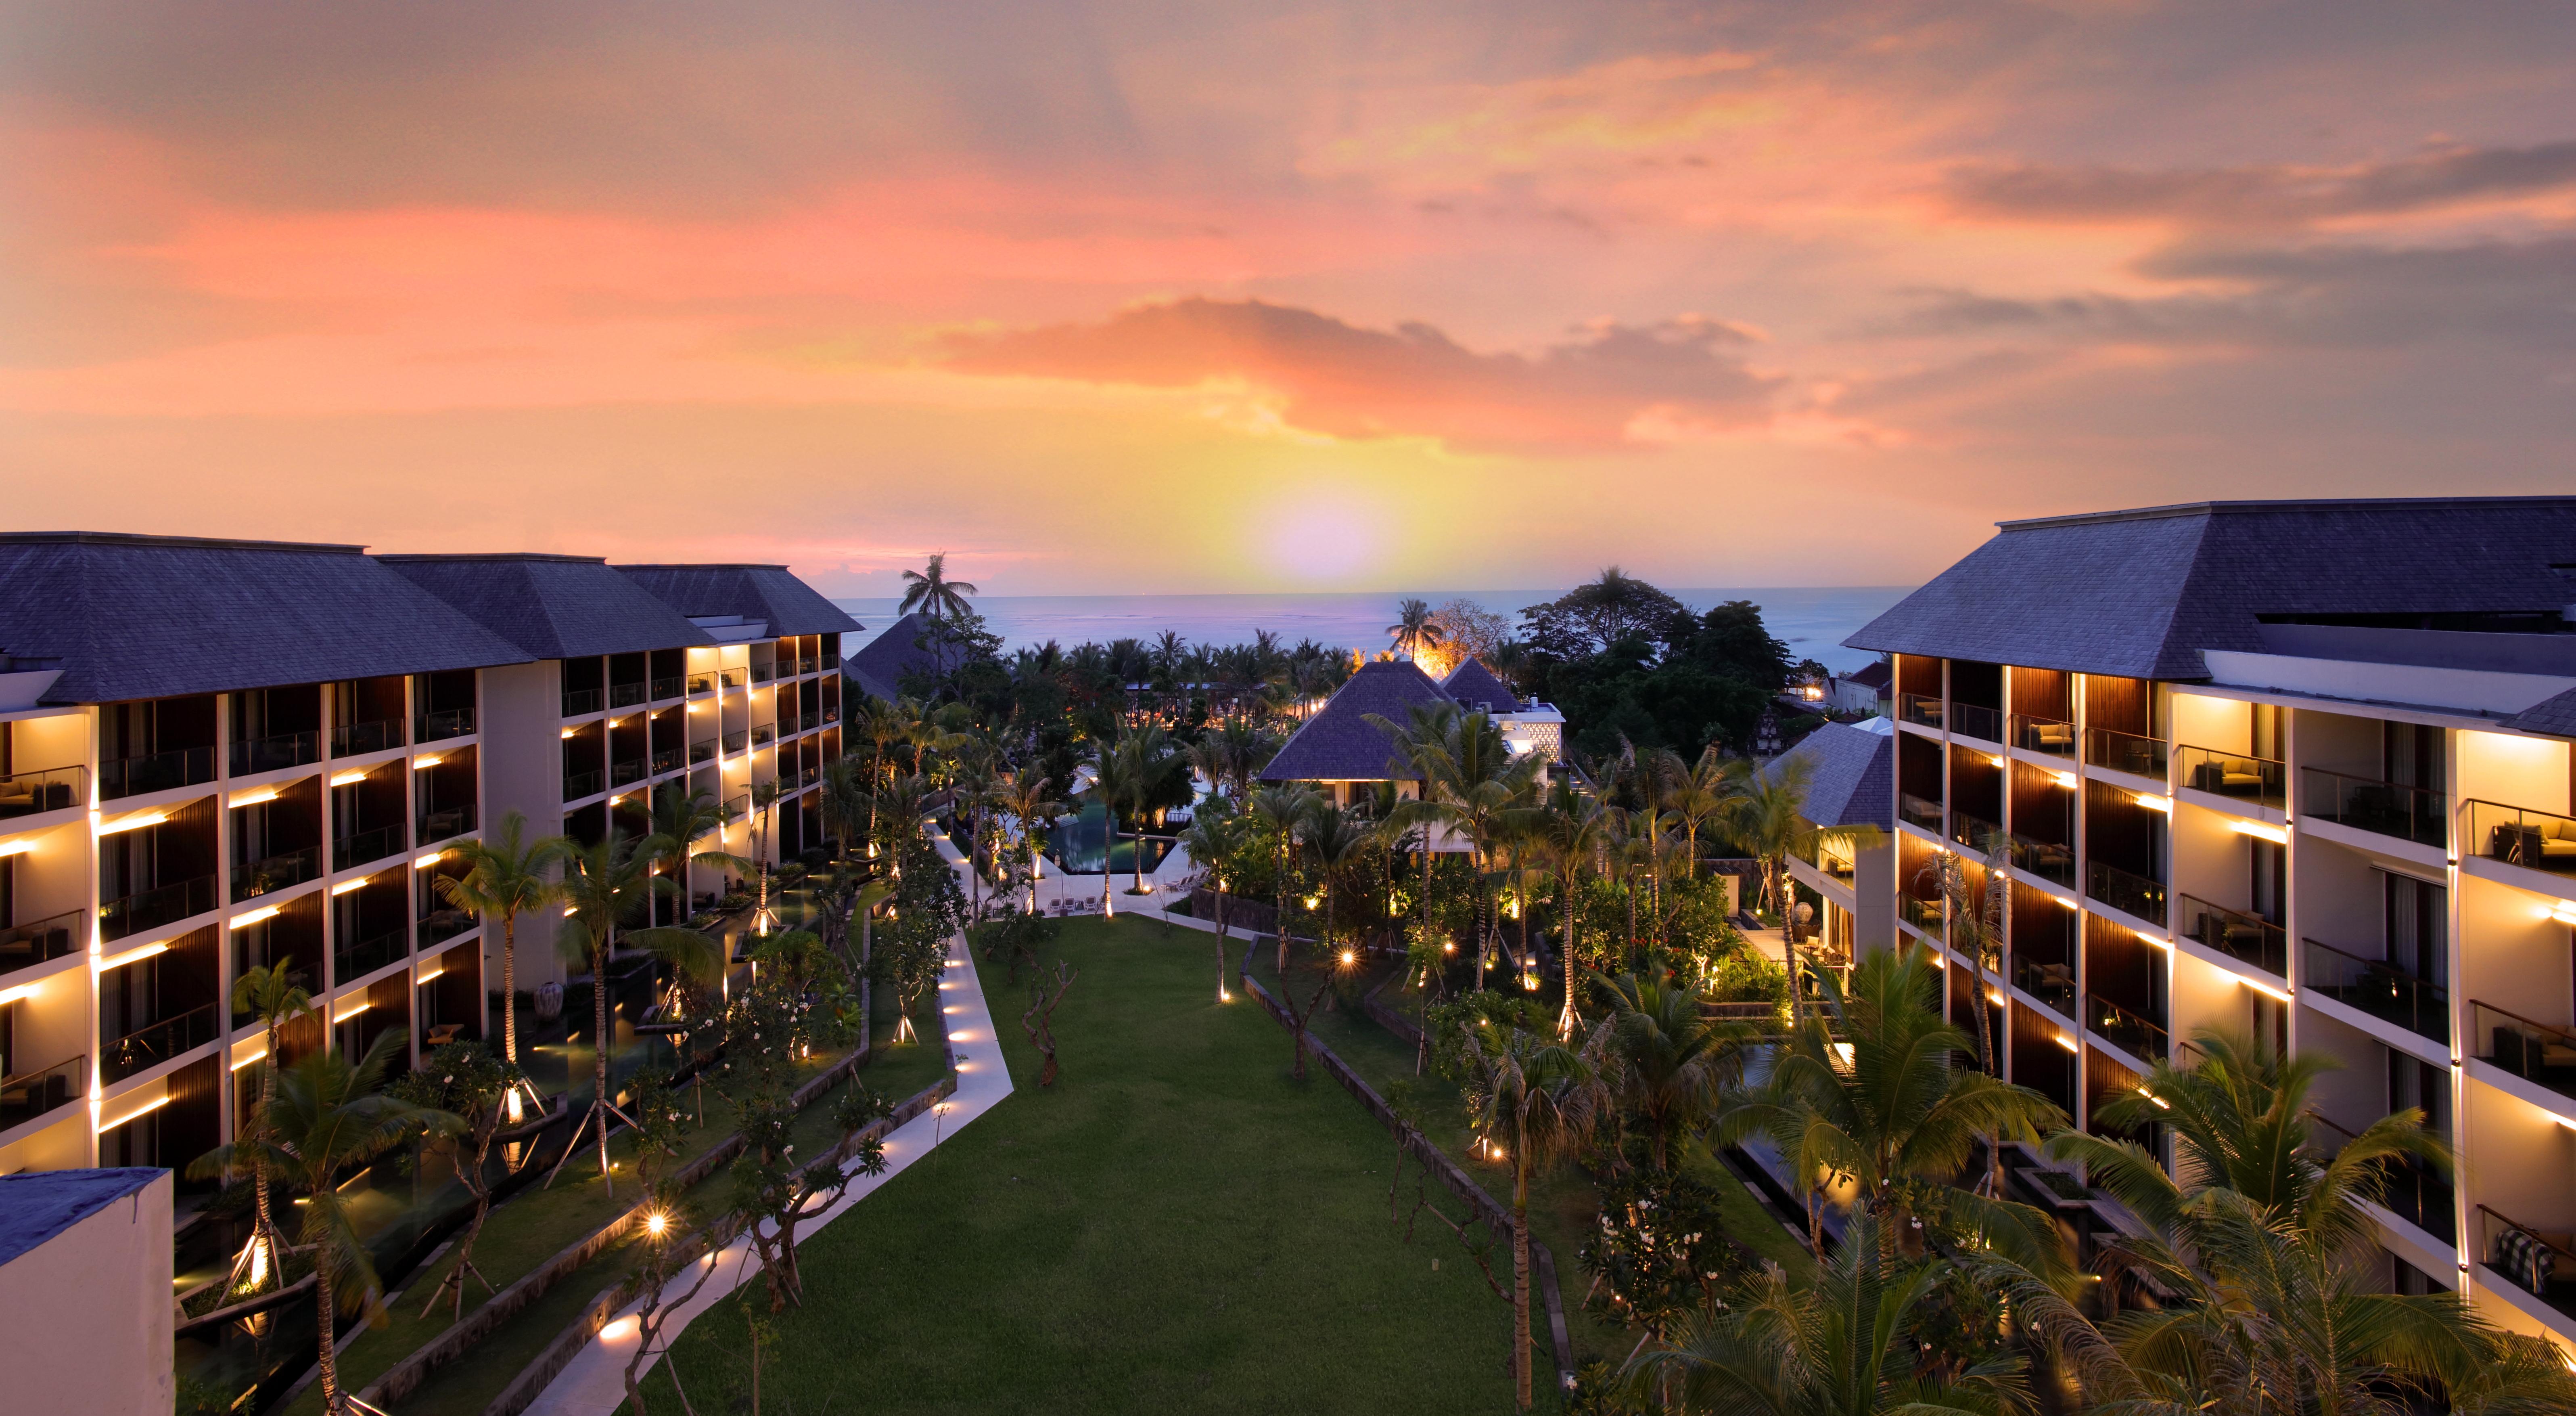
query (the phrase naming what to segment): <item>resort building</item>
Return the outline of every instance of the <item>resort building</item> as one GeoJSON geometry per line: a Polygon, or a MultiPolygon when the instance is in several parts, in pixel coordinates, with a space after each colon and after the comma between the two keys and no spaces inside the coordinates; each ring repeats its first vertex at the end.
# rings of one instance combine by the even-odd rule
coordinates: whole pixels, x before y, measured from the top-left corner
{"type": "Polygon", "coordinates": [[[2374,1205],[2391,1289],[2460,1289],[2494,1322],[2576,1346],[2576,918],[2576,497],[2200,504],[2016,522],[1846,642],[1894,656],[1897,933],[1945,960],[1956,1017],[1985,989],[2006,1075],[2051,1095],[2082,1125],[2158,1060],[2192,1066],[2194,1030],[2217,1027],[2339,1060],[2314,1097],[2326,1133],[2352,1131],[2393,1110],[2419,1107],[2460,1156],[2456,1180],[2410,1170],[2374,1205]],[[2005,949],[1981,978],[1956,942],[1928,862],[1958,851],[1975,891],[2005,889],[2005,949]]]}
{"type": "Polygon", "coordinates": [[[1787,868],[1801,902],[1814,906],[1815,918],[1802,929],[1830,965],[1845,968],[1857,953],[1890,947],[1894,939],[1895,877],[1892,802],[1895,732],[1888,719],[1874,718],[1860,725],[1825,723],[1761,770],[1774,775],[1797,763],[1808,772],[1804,816],[1814,827],[1875,827],[1883,837],[1878,845],[1830,843],[1820,845],[1813,859],[1791,856],[1787,868]]]}
{"type": "Polygon", "coordinates": [[[1337,805],[1349,806],[1380,785],[1393,781],[1400,795],[1412,796],[1420,779],[1398,757],[1392,732],[1368,720],[1373,716],[1399,726],[1410,722],[1415,711],[1444,705],[1487,714],[1500,729],[1507,749],[1516,754],[1539,753],[1548,765],[1561,760],[1564,720],[1552,706],[1520,702],[1500,680],[1472,658],[1451,672],[1446,681],[1436,681],[1409,658],[1398,657],[1364,662],[1283,745],[1261,774],[1264,782],[1308,782],[1326,791],[1337,805]]]}
{"type": "Polygon", "coordinates": [[[927,625],[922,615],[916,612],[905,614],[845,660],[843,671],[851,686],[864,696],[872,696],[890,704],[903,696],[902,686],[907,675],[936,673],[936,656],[919,643],[927,625]]]}

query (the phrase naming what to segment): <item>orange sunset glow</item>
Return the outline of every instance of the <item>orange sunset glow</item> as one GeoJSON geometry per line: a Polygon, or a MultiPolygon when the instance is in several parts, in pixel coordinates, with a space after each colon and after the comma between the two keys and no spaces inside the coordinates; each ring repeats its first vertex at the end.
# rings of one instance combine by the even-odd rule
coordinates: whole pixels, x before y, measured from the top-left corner
{"type": "Polygon", "coordinates": [[[2030,3],[2021,5],[969,5],[11,5],[0,60],[0,443],[13,526],[359,541],[387,551],[531,548],[644,560],[782,560],[829,594],[878,595],[935,546],[995,594],[1566,584],[1610,562],[1690,585],[1911,584],[1973,547],[1996,518],[2226,496],[2563,491],[2576,445],[2576,12],[2550,5],[2030,3]]]}

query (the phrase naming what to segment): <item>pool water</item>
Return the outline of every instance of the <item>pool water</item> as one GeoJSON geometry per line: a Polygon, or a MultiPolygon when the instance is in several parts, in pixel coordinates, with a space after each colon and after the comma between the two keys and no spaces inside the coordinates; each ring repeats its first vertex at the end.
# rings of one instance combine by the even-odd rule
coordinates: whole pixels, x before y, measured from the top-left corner
{"type": "MultiPolygon", "coordinates": [[[[1107,810],[1098,804],[1088,804],[1077,815],[1059,822],[1050,832],[1044,852],[1050,864],[1059,871],[1072,874],[1102,873],[1103,847],[1107,831],[1107,810]]],[[[1132,873],[1136,838],[1122,832],[1106,859],[1108,870],[1118,873],[1132,873]]],[[[1146,836],[1143,872],[1152,874],[1173,845],[1169,839],[1146,836]]]]}

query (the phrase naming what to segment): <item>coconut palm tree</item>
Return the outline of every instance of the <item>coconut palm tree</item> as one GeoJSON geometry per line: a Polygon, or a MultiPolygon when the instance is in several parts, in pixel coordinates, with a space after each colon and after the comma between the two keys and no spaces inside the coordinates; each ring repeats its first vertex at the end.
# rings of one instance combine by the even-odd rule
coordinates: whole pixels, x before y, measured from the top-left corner
{"type": "Polygon", "coordinates": [[[1326,800],[1310,787],[1292,784],[1265,788],[1253,794],[1248,812],[1273,843],[1275,874],[1275,910],[1276,974],[1284,979],[1287,970],[1288,948],[1286,929],[1289,916],[1288,903],[1300,841],[1301,823],[1326,800]]]}
{"type": "Polygon", "coordinates": [[[1512,1359],[1518,1404],[1526,1410],[1532,1403],[1528,1202],[1531,1181],[1573,1157],[1589,1142],[1608,1099],[1591,1054],[1565,1046],[1546,1034],[1485,1024],[1467,1033],[1466,1056],[1472,1081],[1467,1100],[1483,1154],[1511,1165],[1515,1314],[1512,1359]]]}
{"type": "Polygon", "coordinates": [[[651,857],[613,829],[593,846],[566,839],[556,848],[566,867],[558,896],[571,907],[558,940],[559,950],[572,962],[587,962],[591,968],[594,1021],[594,1099],[582,1122],[575,1127],[548,1183],[579,1146],[584,1128],[595,1127],[602,1180],[613,1197],[614,1189],[607,1154],[608,1121],[612,1115],[641,1130],[613,1104],[609,1084],[609,967],[619,942],[647,951],[680,974],[704,983],[714,981],[722,962],[713,943],[699,930],[631,926],[631,921],[646,915],[649,899],[672,888],[669,878],[652,874],[651,857]]]}
{"type": "Polygon", "coordinates": [[[1213,884],[1219,973],[1218,1001],[1226,1001],[1228,965],[1226,910],[1229,895],[1223,867],[1241,845],[1245,822],[1220,798],[1212,798],[1195,813],[1189,827],[1180,835],[1178,844],[1213,884]]]}
{"type": "MultiPolygon", "coordinates": [[[[742,873],[758,870],[761,877],[760,903],[755,918],[758,927],[767,927],[766,850],[760,851],[761,863],[722,851],[695,849],[697,842],[722,829],[727,816],[710,792],[688,790],[672,782],[655,795],[649,831],[635,847],[652,872],[672,882],[671,894],[685,909],[692,867],[703,864],[742,873]]],[[[756,803],[760,785],[768,786],[770,800],[776,799],[776,784],[758,784],[754,789],[756,803]]]]}
{"type": "Polygon", "coordinates": [[[436,876],[435,887],[448,904],[502,923],[503,1060],[515,1071],[518,1061],[515,1015],[515,924],[518,914],[541,910],[556,901],[559,888],[546,874],[560,855],[560,838],[547,838],[522,846],[526,817],[515,808],[504,813],[497,832],[489,838],[456,845],[469,866],[461,876],[436,876]]]}
{"type": "Polygon", "coordinates": [[[905,569],[899,573],[905,588],[899,607],[900,614],[919,610],[927,619],[944,620],[963,617],[972,612],[967,598],[980,592],[972,583],[948,579],[945,569],[945,555],[944,551],[930,554],[923,571],[905,569]]]}
{"type": "Polygon", "coordinates": [[[867,774],[869,770],[852,754],[823,763],[816,800],[821,827],[832,842],[834,857],[848,859],[848,837],[853,834],[872,834],[880,780],[867,774]]]}
{"type": "Polygon", "coordinates": [[[1426,649],[1436,649],[1446,644],[1446,632],[1428,602],[1418,598],[1407,598],[1401,602],[1397,623],[1388,626],[1386,632],[1393,640],[1396,651],[1418,659],[1426,649]]]}
{"type": "Polygon", "coordinates": [[[1882,844],[1886,835],[1874,825],[1863,824],[1822,827],[1803,815],[1813,770],[1806,761],[1795,759],[1774,764],[1770,770],[1730,778],[1722,816],[1731,832],[1760,862],[1766,895],[1782,910],[1784,963],[1788,972],[1793,1027],[1802,1017],[1799,971],[1787,915],[1787,861],[1793,856],[1811,860],[1820,846],[1829,844],[1844,852],[1856,853],[1882,844]]]}
{"type": "Polygon", "coordinates": [[[1699,831],[1723,811],[1732,785],[1752,770],[1748,759],[1724,757],[1712,743],[1691,766],[1677,770],[1667,782],[1664,799],[1670,811],[1678,817],[1687,843],[1686,874],[1696,878],[1697,850],[1696,842],[1699,831]]]}
{"type": "Polygon", "coordinates": [[[463,1121],[449,1113],[412,1106],[381,1092],[385,1073],[406,1043],[400,1032],[388,1031],[357,1062],[328,1050],[317,1051],[277,1074],[273,1094],[262,1103],[257,1121],[239,1141],[207,1153],[190,1166],[191,1175],[208,1179],[244,1160],[301,1194],[300,1246],[312,1255],[317,1294],[319,1388],[325,1416],[351,1416],[355,1408],[340,1388],[336,1365],[335,1320],[361,1310],[381,1289],[369,1252],[352,1224],[351,1201],[340,1189],[342,1173],[420,1136],[462,1132],[463,1121]]]}
{"type": "Polygon", "coordinates": [[[1529,805],[1544,764],[1536,753],[1516,755],[1508,751],[1498,727],[1486,713],[1418,712],[1403,728],[1376,714],[1367,715],[1367,721],[1396,737],[1398,754],[1422,777],[1422,798],[1404,805],[1398,817],[1406,824],[1442,824],[1468,837],[1477,882],[1479,934],[1475,967],[1476,988],[1481,991],[1493,940],[1492,861],[1512,813],[1529,805]]]}
{"type": "MultiPolygon", "coordinates": [[[[275,1099],[284,1024],[314,1012],[313,998],[301,984],[302,974],[282,966],[253,965],[236,979],[231,999],[233,1013],[257,1016],[264,1031],[264,1050],[260,1060],[260,1097],[254,1119],[275,1099]]],[[[270,1176],[261,1152],[253,1147],[247,1155],[254,1186],[254,1232],[235,1261],[231,1281],[234,1292],[253,1292],[272,1277],[281,1282],[283,1241],[271,1208],[270,1176]]]]}
{"type": "Polygon", "coordinates": [[[901,706],[871,695],[865,698],[854,713],[845,714],[852,734],[869,742],[873,750],[868,786],[866,839],[873,843],[875,833],[875,794],[881,790],[885,777],[885,760],[888,749],[906,738],[908,727],[906,716],[901,706]]]}
{"type": "Polygon", "coordinates": [[[1559,1037],[1570,1039],[1581,1024],[1576,994],[1582,968],[1582,889],[1584,878],[1601,874],[1616,826],[1613,811],[1596,798],[1577,792],[1569,781],[1559,781],[1542,813],[1544,844],[1556,882],[1563,942],[1565,995],[1559,1025],[1559,1037]]]}
{"type": "Polygon", "coordinates": [[[1027,892],[1027,913],[1036,913],[1037,860],[1043,835],[1066,805],[1050,797],[1050,779],[1027,767],[1007,779],[999,792],[999,805],[1017,821],[1019,833],[1018,854],[1027,892]]]}
{"type": "Polygon", "coordinates": [[[1613,981],[1596,979],[1595,990],[1609,1011],[1594,1031],[1591,1051],[1603,1059],[1603,1081],[1623,1102],[1623,1111],[1640,1117],[1648,1131],[1648,1161],[1657,1171],[1671,1171],[1681,1149],[1718,1110],[1742,1080],[1749,1030],[1742,1025],[1705,1016],[1701,994],[1679,983],[1625,973],[1613,981]]]}

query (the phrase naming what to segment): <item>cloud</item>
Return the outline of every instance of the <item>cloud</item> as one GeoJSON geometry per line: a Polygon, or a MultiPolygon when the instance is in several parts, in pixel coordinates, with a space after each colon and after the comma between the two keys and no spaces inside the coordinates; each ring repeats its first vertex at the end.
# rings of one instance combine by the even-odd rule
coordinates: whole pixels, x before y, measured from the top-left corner
{"type": "Polygon", "coordinates": [[[1286,424],[1347,439],[1415,435],[1481,450],[1603,449],[1632,445],[1638,416],[1655,409],[1702,427],[1763,426],[1786,379],[1748,369],[1741,354],[1755,337],[1740,326],[1695,315],[1646,325],[1598,321],[1533,355],[1476,352],[1428,324],[1406,323],[1389,330],[1364,328],[1311,310],[1266,302],[1192,298],[1130,307],[1103,321],[948,336],[947,367],[970,372],[1178,388],[1238,382],[1275,401],[1286,424]]]}
{"type": "Polygon", "coordinates": [[[2216,168],[2151,170],[2110,166],[2071,166],[2025,163],[1977,164],[1953,168],[1946,181],[1947,194],[1960,210],[2027,221],[2129,223],[2139,221],[2209,226],[2298,224],[2338,218],[2402,215],[2458,206],[2567,193],[2576,187],[2576,140],[2521,147],[2444,146],[2401,160],[2337,166],[2272,164],[2216,168]]]}

